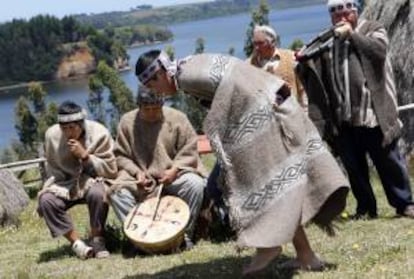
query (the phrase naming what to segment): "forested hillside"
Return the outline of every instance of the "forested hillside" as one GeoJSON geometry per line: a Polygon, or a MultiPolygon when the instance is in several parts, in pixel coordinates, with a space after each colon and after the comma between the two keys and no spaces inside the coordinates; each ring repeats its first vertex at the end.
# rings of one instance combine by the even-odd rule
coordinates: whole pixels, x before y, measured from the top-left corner
{"type": "Polygon", "coordinates": [[[87,36],[95,32],[93,28],[87,28],[77,24],[73,18],[69,17],[65,17],[61,20],[55,17],[46,15],[46,16],[41,15],[33,18],[28,21],[24,20],[16,20],[0,25],[0,76],[1,82],[14,81],[43,80],[47,80],[52,78],[58,66],[59,62],[65,54],[62,45],[73,42],[85,40],[87,36]]]}
{"type": "MultiPolygon", "coordinates": [[[[133,7],[128,11],[120,11],[89,15],[86,14],[76,15],[76,18],[81,22],[90,24],[97,28],[104,28],[108,26],[120,27],[121,26],[130,26],[140,24],[149,24],[166,25],[174,23],[197,20],[246,12],[249,12],[259,5],[260,0],[217,0],[209,2],[191,4],[187,4],[156,8],[154,8],[150,5],[144,5],[133,7]]],[[[324,0],[266,0],[271,8],[276,9],[309,5],[321,4],[327,2],[324,0]]]]}
{"type": "MultiPolygon", "coordinates": [[[[149,25],[120,28],[107,27],[103,30],[98,30],[90,25],[79,23],[74,17],[68,16],[61,19],[47,15],[40,15],[27,20],[15,20],[0,25],[0,86],[21,82],[36,80],[40,81],[51,80],[61,75],[62,62],[73,59],[79,53],[83,53],[93,57],[92,66],[88,63],[88,69],[94,69],[96,64],[102,60],[111,66],[118,66],[116,61],[123,61],[128,58],[125,47],[134,44],[142,44],[155,41],[164,41],[172,38],[172,33],[164,28],[149,25]]],[[[75,69],[72,74],[76,75],[75,69]]]]}

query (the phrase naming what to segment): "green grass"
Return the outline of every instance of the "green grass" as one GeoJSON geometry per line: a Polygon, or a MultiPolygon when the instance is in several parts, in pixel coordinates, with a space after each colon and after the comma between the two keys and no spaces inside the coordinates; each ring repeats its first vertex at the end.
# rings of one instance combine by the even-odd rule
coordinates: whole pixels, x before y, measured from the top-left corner
{"type": "MultiPolygon", "coordinates": [[[[199,241],[194,249],[179,254],[160,256],[140,256],[130,259],[123,258],[119,250],[112,253],[108,259],[82,261],[73,256],[70,248],[65,239],[52,239],[43,221],[35,214],[36,203],[34,199],[21,216],[22,225],[18,228],[4,228],[0,230],[0,278],[152,278],[240,278],[240,271],[243,265],[247,263],[254,250],[247,249],[238,254],[234,242],[214,243],[207,241],[199,241]]],[[[322,272],[303,272],[279,269],[278,264],[282,261],[294,257],[294,251],[291,244],[285,245],[282,256],[256,278],[360,278],[413,278],[414,270],[414,221],[406,218],[396,218],[393,210],[387,203],[382,190],[374,176],[380,219],[368,221],[351,221],[345,218],[338,222],[338,235],[333,238],[327,236],[312,224],[306,229],[314,250],[328,263],[329,268],[322,272]]],[[[70,211],[81,234],[88,235],[88,218],[85,206],[77,206],[70,211]]],[[[346,212],[353,213],[355,202],[350,194],[346,212]]],[[[118,224],[111,211],[108,222],[112,224],[118,224]]]]}

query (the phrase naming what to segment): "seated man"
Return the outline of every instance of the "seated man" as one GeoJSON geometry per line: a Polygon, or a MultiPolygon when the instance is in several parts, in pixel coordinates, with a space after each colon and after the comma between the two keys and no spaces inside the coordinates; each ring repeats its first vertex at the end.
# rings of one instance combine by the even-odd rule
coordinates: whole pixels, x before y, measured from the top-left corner
{"type": "Polygon", "coordinates": [[[108,209],[106,198],[104,178],[115,178],[117,172],[116,161],[113,152],[114,143],[108,130],[99,123],[85,119],[85,114],[80,106],[72,102],[68,101],[61,104],[58,110],[58,122],[47,130],[45,136],[45,156],[47,160],[47,174],[48,178],[38,196],[38,212],[44,219],[53,237],[63,236],[70,241],[73,250],[79,258],[84,259],[94,256],[99,259],[110,255],[106,249],[103,234],[104,226],[106,221],[108,209]],[[79,237],[67,212],[69,208],[80,203],[86,203],[88,206],[91,230],[91,240],[88,246],[79,237]]]}
{"type": "Polygon", "coordinates": [[[115,153],[119,170],[118,176],[111,189],[110,198],[114,211],[122,223],[131,209],[138,203],[143,201],[154,189],[157,185],[164,184],[163,194],[178,196],[188,204],[190,211],[190,219],[186,229],[185,242],[186,248],[191,248],[195,221],[199,213],[203,198],[203,194],[206,182],[204,175],[204,169],[197,151],[197,136],[187,117],[182,113],[172,108],[163,107],[163,99],[147,91],[141,91],[138,96],[138,104],[139,108],[125,114],[120,120],[115,148],[115,153]]]}

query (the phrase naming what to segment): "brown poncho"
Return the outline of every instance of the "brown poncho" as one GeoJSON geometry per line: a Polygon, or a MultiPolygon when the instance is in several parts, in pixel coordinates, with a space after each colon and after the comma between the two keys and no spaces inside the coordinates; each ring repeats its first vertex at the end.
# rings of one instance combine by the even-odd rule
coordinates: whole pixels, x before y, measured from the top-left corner
{"type": "Polygon", "coordinates": [[[238,242],[239,246],[264,247],[275,247],[291,241],[298,225],[307,223],[312,220],[322,225],[328,225],[344,208],[349,185],[335,160],[325,147],[313,125],[294,98],[289,98],[280,106],[274,107],[275,93],[282,87],[283,81],[275,76],[235,58],[219,55],[204,54],[188,57],[179,65],[177,80],[179,87],[187,93],[201,98],[213,100],[210,111],[204,123],[204,129],[210,140],[222,167],[225,183],[225,191],[229,203],[232,220],[238,231],[238,242]]]}
{"type": "Polygon", "coordinates": [[[111,190],[115,191],[121,188],[126,187],[133,195],[139,199],[145,198],[144,193],[138,190],[136,179],[139,172],[145,173],[150,177],[154,178],[161,177],[164,171],[174,166],[180,170],[179,174],[186,172],[194,172],[204,176],[205,171],[197,151],[197,136],[191,124],[185,114],[173,108],[163,107],[163,119],[157,122],[146,122],[139,118],[138,109],[126,113],[120,120],[115,148],[115,153],[119,170],[118,176],[116,180],[112,182],[111,190]]]}

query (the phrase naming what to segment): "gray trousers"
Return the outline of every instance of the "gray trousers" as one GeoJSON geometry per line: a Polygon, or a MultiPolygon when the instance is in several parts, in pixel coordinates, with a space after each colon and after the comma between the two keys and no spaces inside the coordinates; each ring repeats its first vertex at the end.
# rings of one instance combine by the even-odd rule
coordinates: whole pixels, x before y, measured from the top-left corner
{"type": "Polygon", "coordinates": [[[74,205],[87,203],[88,208],[91,228],[103,231],[107,217],[108,209],[108,204],[104,202],[105,192],[104,185],[100,183],[97,183],[87,191],[83,199],[69,201],[55,196],[54,194],[46,192],[39,197],[37,212],[38,211],[39,215],[43,217],[53,237],[57,237],[65,234],[73,230],[74,228],[72,221],[67,211],[69,209],[74,205]]]}
{"type": "MultiPolygon", "coordinates": [[[[163,188],[163,195],[171,195],[176,196],[184,200],[190,208],[190,219],[186,229],[186,233],[191,239],[194,231],[194,226],[202,205],[205,185],[206,185],[206,180],[197,174],[193,173],[185,173],[174,181],[173,183],[163,188]]],[[[138,204],[135,198],[127,188],[123,188],[120,190],[115,192],[110,195],[110,201],[114,211],[117,216],[122,223],[125,221],[127,215],[134,206],[138,204]]]]}

